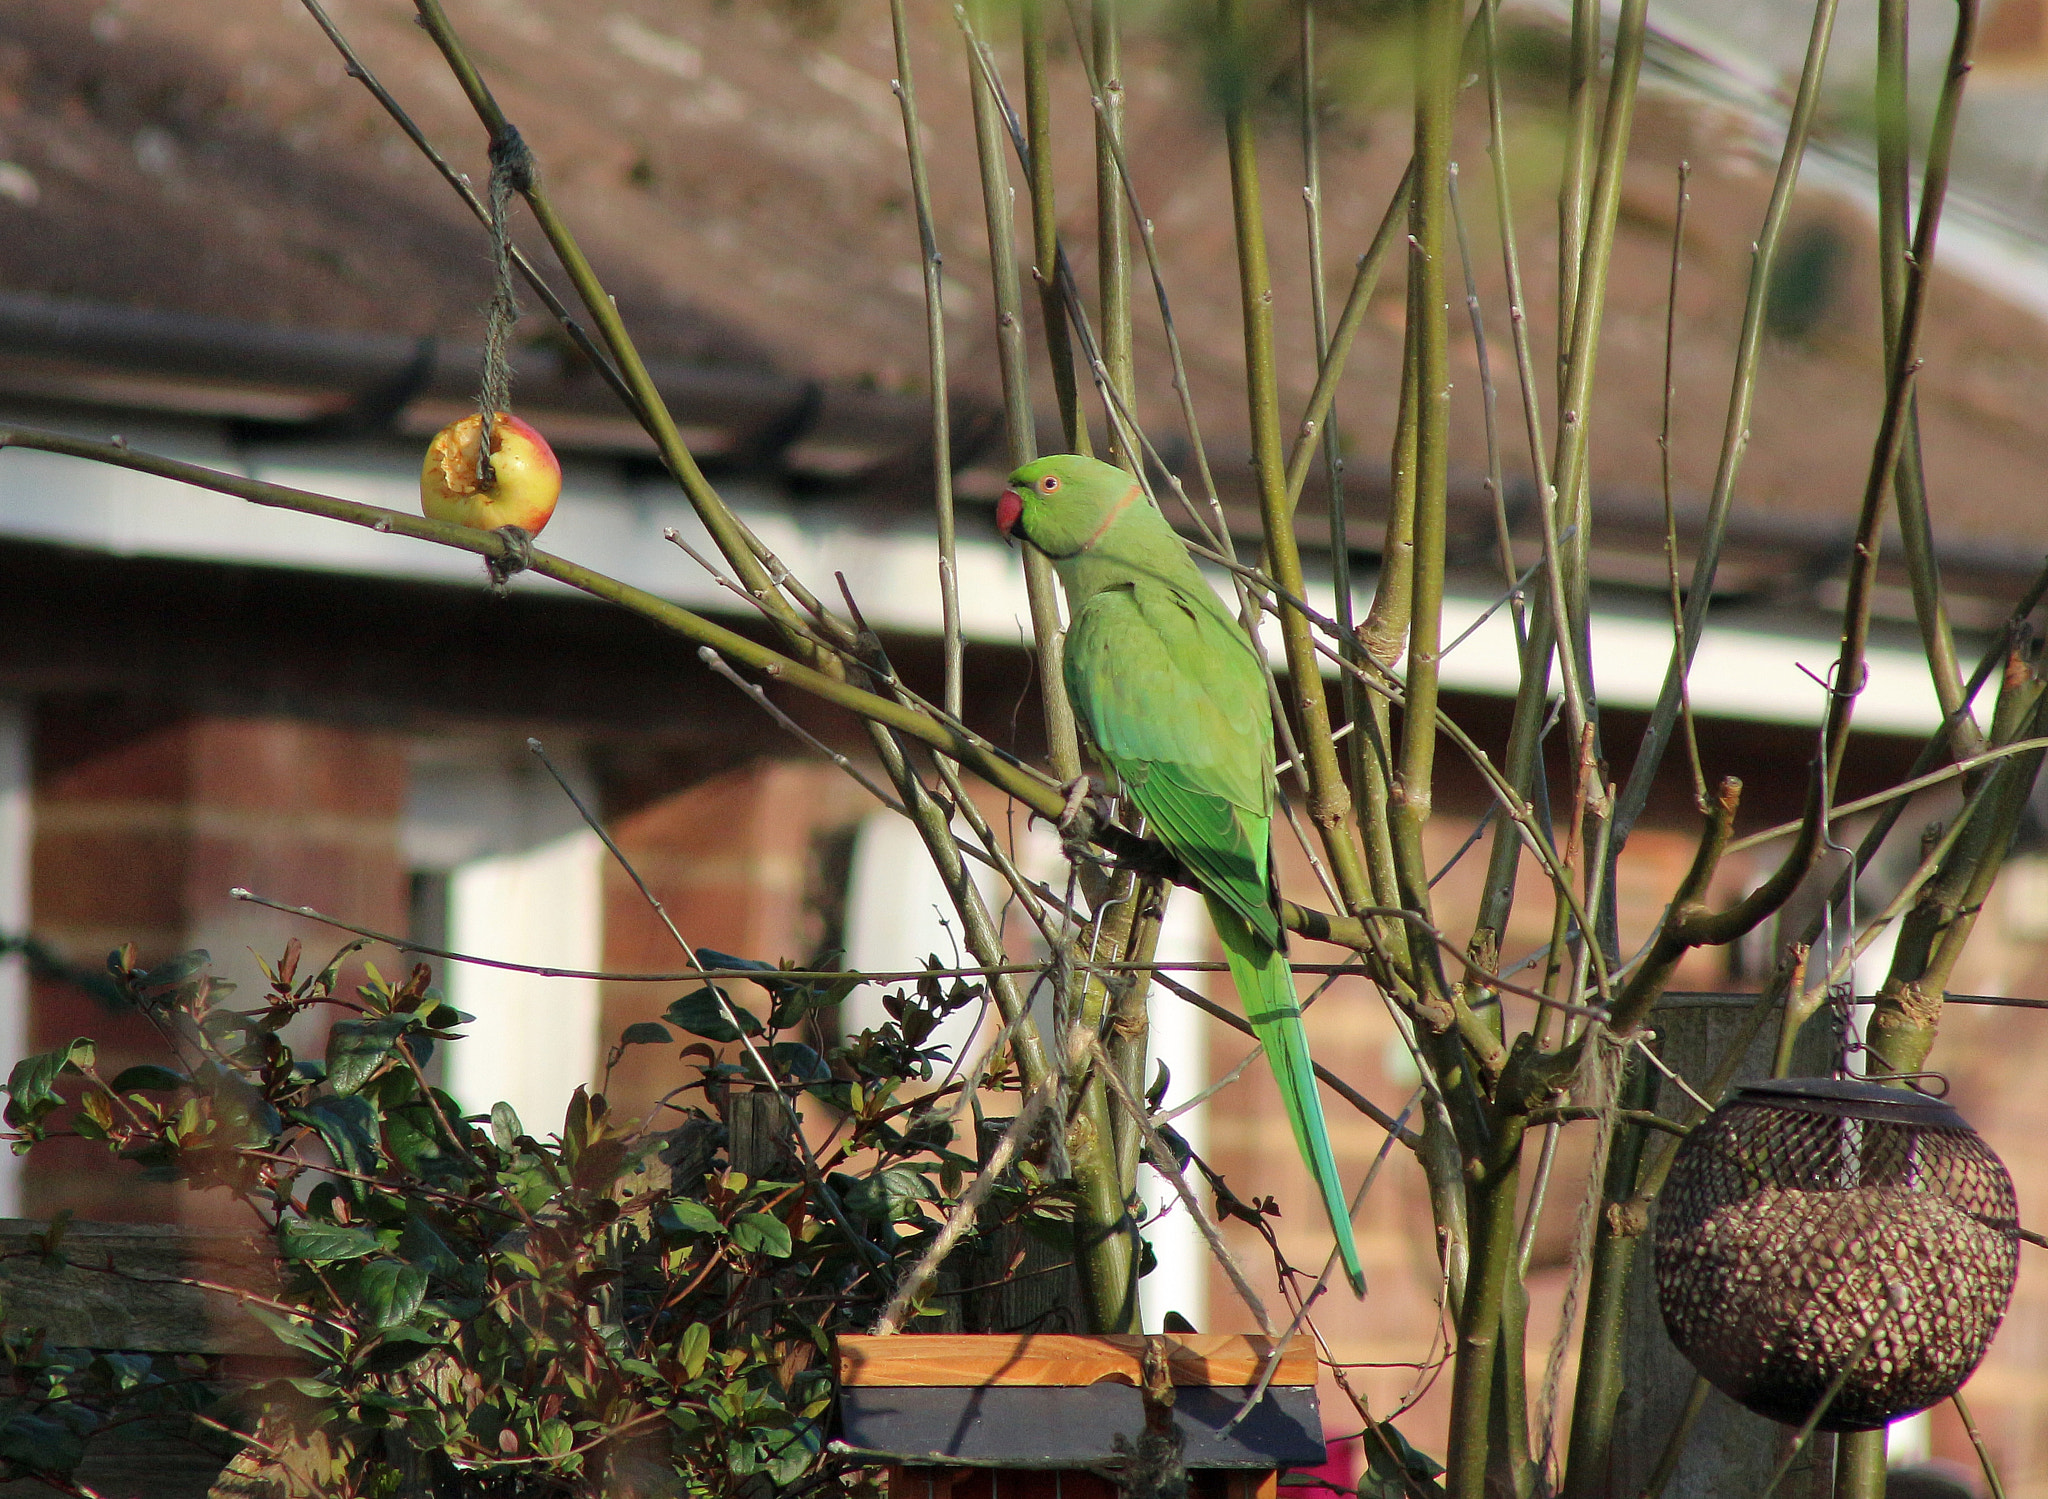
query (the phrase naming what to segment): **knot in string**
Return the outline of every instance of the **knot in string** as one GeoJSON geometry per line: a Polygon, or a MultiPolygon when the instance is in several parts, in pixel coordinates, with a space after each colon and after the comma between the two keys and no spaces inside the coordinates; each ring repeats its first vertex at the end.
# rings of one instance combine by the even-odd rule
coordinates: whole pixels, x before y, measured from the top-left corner
{"type": "Polygon", "coordinates": [[[485,558],[493,591],[503,592],[511,577],[530,568],[533,560],[533,537],[523,528],[516,525],[505,525],[492,532],[503,541],[505,550],[501,556],[485,558]]]}

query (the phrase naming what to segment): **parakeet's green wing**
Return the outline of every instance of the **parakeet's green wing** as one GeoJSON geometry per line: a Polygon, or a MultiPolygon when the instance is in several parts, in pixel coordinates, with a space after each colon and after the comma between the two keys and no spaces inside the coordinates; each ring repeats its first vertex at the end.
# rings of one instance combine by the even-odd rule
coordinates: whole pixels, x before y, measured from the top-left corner
{"type": "Polygon", "coordinates": [[[1226,707],[1264,698],[1260,669],[1242,634],[1223,612],[1187,600],[1165,585],[1143,580],[1097,593],[1080,609],[1066,640],[1065,672],[1070,696],[1108,767],[1115,771],[1158,838],[1195,874],[1206,892],[1224,901],[1272,947],[1284,946],[1284,934],[1272,909],[1267,846],[1272,793],[1270,721],[1264,713],[1233,719],[1226,707]]]}
{"type": "Polygon", "coordinates": [[[1272,895],[1268,858],[1273,760],[1262,670],[1239,628],[1211,598],[1192,598],[1165,584],[1142,577],[1093,594],[1078,612],[1067,639],[1066,674],[1070,694],[1102,757],[1119,777],[1154,832],[1192,873],[1203,888],[1241,1000],[1275,1077],[1298,1147],[1326,1204],[1348,1280],[1361,1295],[1364,1283],[1344,1192],[1337,1172],[1272,895]]]}

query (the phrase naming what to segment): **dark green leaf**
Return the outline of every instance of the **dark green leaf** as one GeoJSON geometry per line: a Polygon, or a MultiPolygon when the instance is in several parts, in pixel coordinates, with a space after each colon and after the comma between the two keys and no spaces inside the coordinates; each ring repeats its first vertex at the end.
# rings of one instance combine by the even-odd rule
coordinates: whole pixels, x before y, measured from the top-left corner
{"type": "Polygon", "coordinates": [[[84,1460],[84,1436],[50,1414],[24,1414],[13,1416],[0,1425],[0,1458],[37,1472],[68,1475],[84,1460]]]}
{"type": "Polygon", "coordinates": [[[510,1104],[502,1101],[495,1104],[491,1111],[491,1129],[494,1142],[500,1150],[509,1155],[515,1152],[517,1139],[526,1133],[517,1113],[510,1104]]]}
{"type": "Polygon", "coordinates": [[[778,1042],[768,1048],[768,1056],[771,1064],[779,1074],[804,1084],[823,1082],[831,1075],[822,1058],[812,1047],[799,1042],[778,1042]]]}
{"type": "Polygon", "coordinates": [[[178,955],[149,970],[135,975],[136,988],[153,990],[165,990],[179,986],[204,971],[210,963],[210,954],[207,950],[197,949],[178,955]]]}
{"type": "Polygon", "coordinates": [[[293,1259],[320,1262],[350,1260],[374,1253],[378,1247],[377,1236],[366,1229],[351,1225],[338,1225],[291,1217],[280,1222],[278,1233],[280,1247],[286,1256],[293,1259]]]}
{"type": "MultiPolygon", "coordinates": [[[[727,1017],[726,1006],[720,1003],[722,992],[707,987],[683,996],[669,1005],[664,1017],[682,1030],[715,1042],[728,1042],[738,1040],[742,1031],[727,1017]]],[[[761,1031],[759,1020],[742,1007],[734,1005],[730,1008],[750,1035],[761,1031]]]]}
{"type": "Polygon", "coordinates": [[[309,1321],[284,1316],[252,1302],[245,1302],[241,1309],[264,1325],[284,1344],[308,1353],[324,1362],[332,1362],[340,1358],[340,1351],[331,1339],[313,1329],[309,1321]]]}
{"type": "Polygon", "coordinates": [[[95,1356],[93,1366],[115,1390],[128,1391],[150,1380],[152,1376],[152,1360],[148,1354],[105,1352],[95,1356]]]}
{"type": "Polygon", "coordinates": [[[360,1097],[323,1097],[303,1109],[290,1111],[290,1117],[316,1130],[334,1158],[334,1164],[344,1170],[364,1174],[374,1174],[380,1159],[376,1115],[368,1102],[360,1097]]]}
{"type": "Polygon", "coordinates": [[[79,1038],[60,1048],[28,1057],[14,1064],[6,1085],[9,1101],[5,1111],[6,1123],[18,1125],[35,1122],[62,1103],[62,1099],[52,1085],[59,1075],[93,1065],[96,1049],[90,1038],[79,1038]]]}
{"type": "Polygon", "coordinates": [[[678,1357],[687,1376],[693,1379],[701,1373],[710,1350],[710,1328],[703,1322],[694,1322],[684,1332],[678,1344],[678,1357]]]}
{"type": "Polygon", "coordinates": [[[772,975],[779,971],[774,964],[751,959],[742,958],[699,946],[696,950],[699,967],[707,969],[744,971],[772,975]]]}
{"type": "Polygon", "coordinates": [[[414,1017],[408,1015],[336,1022],[331,1029],[326,1055],[329,1084],[337,1094],[345,1096],[356,1093],[384,1063],[400,1039],[418,1024],[414,1017]]]}
{"type": "Polygon", "coordinates": [[[778,1440],[772,1437],[763,1442],[763,1453],[770,1477],[779,1491],[793,1487],[803,1477],[823,1445],[823,1435],[813,1423],[805,1422],[778,1440]]]}
{"type": "Polygon", "coordinates": [[[139,1091],[171,1091],[186,1085],[189,1080],[181,1074],[165,1067],[152,1064],[139,1064],[125,1069],[116,1076],[111,1085],[116,1093],[125,1093],[139,1091]]]}
{"type": "Polygon", "coordinates": [[[858,974],[818,983],[791,983],[776,987],[777,999],[769,1020],[772,1029],[786,1029],[798,1024],[814,1011],[838,1005],[862,980],[858,974]]]}
{"type": "Polygon", "coordinates": [[[380,1258],[362,1267],[357,1284],[357,1302],[375,1329],[386,1329],[408,1322],[418,1311],[425,1296],[428,1280],[426,1272],[416,1266],[380,1258]]]}
{"type": "Polygon", "coordinates": [[[664,1026],[655,1022],[638,1022],[628,1026],[622,1034],[620,1044],[624,1046],[647,1044],[667,1044],[673,1040],[671,1032],[664,1026]]]}
{"type": "Polygon", "coordinates": [[[400,1235],[398,1251],[403,1258],[429,1272],[452,1275],[460,1268],[461,1262],[453,1249],[431,1223],[416,1211],[408,1215],[400,1235]]]}
{"type": "Polygon", "coordinates": [[[896,1221],[912,1216],[916,1210],[916,1204],[933,1198],[933,1188],[921,1172],[905,1166],[887,1168],[857,1182],[846,1192],[845,1203],[850,1211],[870,1220],[896,1221]]]}
{"type": "Polygon", "coordinates": [[[792,1251],[792,1241],[788,1228],[778,1219],[767,1213],[746,1213],[735,1218],[730,1231],[734,1245],[743,1251],[764,1253],[776,1258],[786,1258],[792,1251]]]}
{"type": "Polygon", "coordinates": [[[1357,1487],[1362,1499],[1439,1499],[1445,1491],[1436,1480],[1444,1468],[1411,1444],[1390,1423],[1376,1423],[1366,1434],[1363,1445],[1368,1471],[1357,1487]]]}
{"type": "Polygon", "coordinates": [[[438,1124],[425,1109],[413,1109],[387,1115],[383,1122],[385,1147],[394,1162],[405,1171],[418,1175],[444,1156],[438,1124]]]}
{"type": "Polygon", "coordinates": [[[245,1076],[213,1067],[194,1080],[203,1082],[211,1095],[215,1118],[241,1135],[243,1143],[260,1146],[269,1144],[282,1129],[282,1122],[276,1110],[258,1088],[245,1076]]]}
{"type": "Polygon", "coordinates": [[[722,1225],[714,1212],[705,1204],[692,1198],[675,1199],[667,1205],[670,1214],[685,1231],[697,1233],[715,1233],[722,1230],[722,1225]]]}

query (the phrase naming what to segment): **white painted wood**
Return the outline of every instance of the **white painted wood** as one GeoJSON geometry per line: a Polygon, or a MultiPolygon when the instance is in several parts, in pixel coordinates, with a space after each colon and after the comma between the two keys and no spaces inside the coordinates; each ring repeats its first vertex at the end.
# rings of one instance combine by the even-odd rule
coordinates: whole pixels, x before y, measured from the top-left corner
{"type": "MultiPolygon", "coordinates": [[[[562,791],[518,740],[492,737],[423,744],[412,766],[403,844],[410,868],[447,876],[446,944],[455,951],[539,966],[593,970],[603,968],[603,875],[605,852],[562,791]]],[[[450,962],[436,964],[449,1002],[476,1017],[460,1041],[445,1050],[444,1084],[468,1112],[486,1111],[499,1101],[512,1104],[529,1132],[542,1137],[559,1129],[567,1101],[578,1084],[595,1084],[601,1051],[599,986],[595,981],[556,978],[450,962]]],[[[587,801],[593,793],[572,751],[554,753],[587,801]]]]}
{"type": "MultiPolygon", "coordinates": [[[[878,810],[863,822],[857,832],[849,879],[845,919],[847,967],[864,972],[902,972],[920,968],[933,953],[946,966],[969,963],[956,912],[917,830],[902,815],[878,810]]],[[[983,1007],[970,1005],[947,1017],[926,1045],[942,1047],[949,1065],[969,1056],[984,1022],[983,1007]]],[[[840,1007],[842,1033],[851,1036],[887,1022],[883,999],[903,985],[866,985],[854,991],[840,1007]]],[[[998,876],[979,865],[969,865],[984,899],[999,908],[998,876]]]]}
{"type": "MultiPolygon", "coordinates": [[[[1211,1258],[1206,1242],[1170,1181],[1150,1168],[1140,1172],[1140,1189],[1150,1224],[1147,1233],[1157,1267],[1140,1281],[1140,1310],[1145,1331],[1160,1332],[1166,1312],[1177,1311],[1199,1330],[1207,1330],[1211,1258]]],[[[1156,984],[1148,999],[1150,1050],[1148,1084],[1163,1062],[1171,1076],[1162,1106],[1167,1112],[1197,1096],[1209,1082],[1208,1053],[1214,1022],[1191,1004],[1156,984]]],[[[1175,887],[1170,896],[1157,950],[1161,963],[1199,962],[1210,955],[1210,927],[1201,897],[1193,891],[1175,887]]],[[[1206,1149],[1206,1102],[1172,1119],[1172,1126],[1198,1154],[1206,1149]]],[[[1212,974],[1195,972],[1175,975],[1179,982],[1206,995],[1212,974]]],[[[1203,1191],[1198,1179],[1193,1184],[1198,1195],[1203,1191]]]]}
{"type": "MultiPolygon", "coordinates": [[[[469,1112],[487,1109],[501,1101],[512,1104],[529,1133],[542,1137],[558,1130],[574,1088],[596,1083],[599,1049],[599,985],[594,981],[556,978],[466,965],[452,965],[447,986],[451,1004],[475,1016],[464,1040],[448,1048],[447,1087],[469,1112]]],[[[545,966],[596,969],[603,965],[601,878],[604,850],[595,835],[584,829],[518,852],[477,859],[457,867],[450,876],[449,935],[454,950],[545,966]]]]}
{"type": "MultiPolygon", "coordinates": [[[[0,453],[0,535],[71,544],[117,554],[194,557],[463,584],[482,583],[477,559],[421,542],[251,504],[131,472],[28,450],[0,453]]],[[[741,484],[728,496],[744,519],[798,575],[816,582],[840,570],[874,625],[930,635],[939,631],[940,610],[929,528],[915,522],[877,524],[873,516],[827,505],[797,508],[771,488],[741,484]]],[[[731,594],[663,538],[667,529],[714,557],[701,523],[671,486],[631,482],[611,463],[572,460],[565,469],[565,499],[547,533],[547,548],[665,597],[716,613],[732,608],[731,594]]],[[[1797,665],[1824,672],[1836,649],[1832,635],[1715,624],[1705,634],[1689,684],[1693,709],[1706,717],[1817,725],[1826,695],[1797,665]]],[[[272,481],[410,512],[417,504],[417,456],[395,443],[313,454],[303,449],[229,449],[215,423],[146,417],[126,434],[138,446],[272,481]]],[[[1595,674],[1607,706],[1646,707],[1657,699],[1670,653],[1670,622],[1660,612],[1601,604],[1590,625],[1595,674]]],[[[957,559],[965,634],[976,641],[1012,644],[1030,637],[1020,559],[992,535],[969,526],[960,537],[957,559]]],[[[1857,726],[1868,731],[1920,734],[1939,722],[1938,706],[1920,653],[1879,643],[1868,649],[1868,682],[1858,699],[1857,726]]],[[[1443,658],[1445,687],[1501,696],[1515,691],[1518,656],[1507,610],[1498,610],[1443,658]]],[[[1489,598],[1453,595],[1445,599],[1445,636],[1455,640],[1492,606],[1489,598]]],[[[1309,601],[1327,613],[1334,599],[1330,583],[1311,581],[1309,601]]],[[[560,591],[562,584],[524,574],[511,587],[560,591]]],[[[1373,582],[1360,577],[1362,612],[1373,582]]]]}

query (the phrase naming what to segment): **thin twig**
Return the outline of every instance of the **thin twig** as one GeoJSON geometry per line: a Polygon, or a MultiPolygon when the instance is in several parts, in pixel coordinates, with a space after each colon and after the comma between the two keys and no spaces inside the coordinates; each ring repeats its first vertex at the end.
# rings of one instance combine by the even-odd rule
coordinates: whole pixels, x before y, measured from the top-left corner
{"type": "Polygon", "coordinates": [[[1888,1311],[1903,1312],[1906,1308],[1906,1294],[1900,1285],[1888,1282],[1884,1285],[1885,1299],[1873,1313],[1868,1328],[1827,1387],[1814,1409],[1796,1432],[1786,1453],[1759,1494],[1759,1499],[1769,1499],[1794,1465],[1814,1431],[1874,1343],[1888,1311]]]}
{"type": "MultiPolygon", "coordinates": [[[[1497,414],[1497,391],[1492,371],[1482,309],[1459,190],[1458,162],[1452,161],[1448,170],[1448,202],[1460,259],[1466,304],[1480,380],[1486,460],[1486,487],[1492,500],[1503,577],[1514,600],[1518,645],[1524,638],[1519,581],[1515,564],[1510,522],[1507,510],[1497,414]]],[[[1458,641],[1441,652],[1446,656],[1458,641]]]]}
{"type": "MultiPolygon", "coordinates": [[[[1667,302],[1663,380],[1659,436],[1660,472],[1665,525],[1665,553],[1675,652],[1684,650],[1684,609],[1678,567],[1678,542],[1673,480],[1672,430],[1675,393],[1675,357],[1677,326],[1677,304],[1689,192],[1690,162],[1681,161],[1677,170],[1677,192],[1667,302]]],[[[1681,677],[1679,705],[1697,807],[1703,813],[1709,809],[1709,799],[1690,702],[1689,683],[1681,677]]]]}
{"type": "Polygon", "coordinates": [[[1951,1394],[1951,1401],[1977,1453],[1991,1499],[2005,1499],[2005,1491],[1991,1454],[1960,1390],[1951,1394]]]}
{"type": "Polygon", "coordinates": [[[1811,32],[1772,192],[1754,247],[1716,473],[1686,595],[1684,650],[1675,652],[1627,776],[1615,818],[1614,848],[1619,853],[1645,805],[1678,715],[1680,686],[1691,668],[1711,600],[1738,472],[1747,447],[1768,300],[1779,246],[1820,99],[1838,0],[1816,0],[1811,32]]]}
{"type": "MultiPolygon", "coordinates": [[[[1381,1128],[1394,1134],[1412,1150],[1420,1150],[1421,1138],[1413,1132],[1401,1128],[1396,1119],[1339,1076],[1319,1063],[1313,1064],[1316,1077],[1338,1095],[1381,1128]]],[[[1179,982],[1163,969],[1155,971],[1155,981],[1163,988],[1227,1026],[1247,1036],[1257,1037],[1249,1022],[1185,984],[1179,982]]],[[[1302,964],[1291,964],[1298,971],[1302,971],[1302,964]]]]}
{"type": "Polygon", "coordinates": [[[908,27],[903,0],[889,0],[897,76],[892,85],[902,116],[919,244],[925,306],[934,490],[942,622],[943,700],[947,713],[960,716],[963,698],[963,639],[961,630],[955,541],[950,417],[942,265],[932,214],[930,186],[925,160],[913,78],[908,27]]]}
{"type": "Polygon", "coordinates": [[[1103,1078],[1111,1094],[1138,1126],[1144,1140],[1150,1164],[1170,1181],[1186,1210],[1198,1226],[1211,1253],[1277,1353],[1280,1345],[1278,1330],[1264,1304],[1250,1284],[1242,1268],[1186,1180],[1176,1158],[1160,1136],[1143,1103],[1132,1095],[1096,1035],[1078,1032],[1089,1056],[1093,1057],[1095,1073],[1103,1078]]]}
{"type": "Polygon", "coordinates": [[[999,1180],[1053,1095],[1049,1080],[1035,1087],[996,1145],[988,1159],[959,1198],[942,1227],[911,1271],[903,1278],[871,1330],[873,1335],[898,1334],[908,1311],[953,1248],[972,1225],[982,1202],[999,1180]]]}
{"type": "MultiPolygon", "coordinates": [[[[484,226],[489,227],[490,211],[463,174],[457,172],[393,95],[377,79],[329,17],[318,0],[300,1],[342,57],[346,73],[358,80],[484,226]]],[[[633,393],[607,355],[524,254],[514,246],[510,248],[511,260],[531,289],[539,296],[578,349],[636,419],[644,419],[633,393]]]]}

